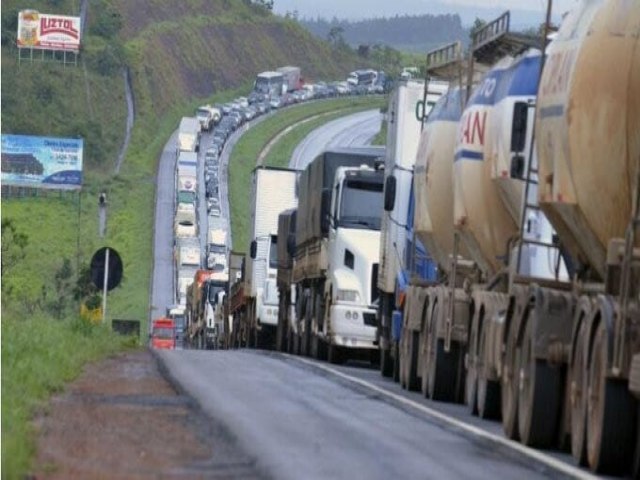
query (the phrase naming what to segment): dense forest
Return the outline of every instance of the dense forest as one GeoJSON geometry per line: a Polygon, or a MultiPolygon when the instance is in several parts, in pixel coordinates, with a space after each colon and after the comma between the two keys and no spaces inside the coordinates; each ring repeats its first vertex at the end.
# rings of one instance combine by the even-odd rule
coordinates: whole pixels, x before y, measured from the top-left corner
{"type": "Polygon", "coordinates": [[[352,46],[381,44],[388,45],[401,50],[419,52],[438,46],[444,43],[467,38],[469,33],[463,28],[460,17],[456,14],[440,15],[407,15],[384,18],[378,18],[355,21],[340,20],[335,17],[330,20],[321,18],[311,19],[299,19],[300,23],[315,35],[324,39],[340,36],[347,43],[352,46]]]}

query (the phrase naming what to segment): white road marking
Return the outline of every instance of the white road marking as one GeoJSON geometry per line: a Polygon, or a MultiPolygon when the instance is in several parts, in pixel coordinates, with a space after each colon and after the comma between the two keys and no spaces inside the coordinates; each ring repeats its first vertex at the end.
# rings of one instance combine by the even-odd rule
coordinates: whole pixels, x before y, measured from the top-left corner
{"type": "Polygon", "coordinates": [[[586,480],[595,480],[601,478],[590,473],[549,456],[539,451],[509,439],[488,432],[412,400],[396,394],[367,381],[344,373],[326,365],[288,354],[282,355],[299,361],[310,366],[323,370],[338,377],[373,391],[395,401],[424,413],[428,416],[480,438],[511,449],[531,458],[557,471],[577,479],[586,480]]]}

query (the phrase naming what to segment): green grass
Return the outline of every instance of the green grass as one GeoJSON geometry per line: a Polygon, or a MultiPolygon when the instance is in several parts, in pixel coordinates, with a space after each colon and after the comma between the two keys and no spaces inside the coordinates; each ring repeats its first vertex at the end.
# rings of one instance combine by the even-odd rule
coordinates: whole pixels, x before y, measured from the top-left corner
{"type": "Polygon", "coordinates": [[[287,127],[307,118],[333,111],[344,109],[359,108],[363,109],[378,108],[382,105],[381,97],[350,97],[298,105],[281,111],[257,125],[241,137],[235,146],[229,160],[228,190],[229,194],[230,216],[234,251],[244,251],[248,248],[249,222],[249,196],[251,181],[251,172],[254,168],[259,154],[272,138],[287,127]]]}
{"type": "Polygon", "coordinates": [[[104,327],[96,327],[79,320],[60,321],[41,316],[18,319],[2,318],[2,402],[2,478],[20,478],[29,470],[32,457],[35,452],[35,432],[30,420],[38,410],[45,408],[49,396],[62,390],[66,382],[76,377],[87,362],[95,360],[122,349],[126,344],[131,344],[131,340],[116,335],[104,327]]]}
{"type": "Polygon", "coordinates": [[[373,146],[374,145],[378,145],[382,146],[386,145],[387,137],[387,124],[386,120],[383,119],[381,123],[381,128],[372,141],[373,146]]]}

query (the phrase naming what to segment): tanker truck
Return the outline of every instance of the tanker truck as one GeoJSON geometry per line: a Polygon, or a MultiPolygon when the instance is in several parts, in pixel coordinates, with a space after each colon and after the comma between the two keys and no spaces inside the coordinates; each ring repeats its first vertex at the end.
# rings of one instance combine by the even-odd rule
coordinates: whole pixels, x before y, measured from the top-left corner
{"type": "MultiPolygon", "coordinates": [[[[419,375],[423,394],[438,400],[460,401],[463,395],[471,411],[483,417],[495,417],[500,415],[501,341],[504,334],[504,319],[509,303],[528,298],[529,287],[537,282],[559,282],[564,272],[558,247],[552,243],[553,232],[546,218],[526,200],[522,171],[534,171],[528,147],[531,142],[531,120],[533,112],[528,106],[535,98],[541,53],[529,49],[531,40],[508,34],[509,16],[508,12],[475,34],[471,53],[475,64],[495,66],[479,79],[475,71],[466,72],[476,85],[467,103],[467,85],[454,90],[437,104],[428,120],[419,150],[415,176],[416,200],[415,231],[437,263],[441,279],[436,286],[410,285],[407,294],[407,317],[400,348],[401,380],[405,386],[414,386],[419,375]]],[[[461,58],[459,43],[430,53],[428,69],[445,73],[459,71],[461,58]]],[[[531,420],[528,426],[531,445],[541,440],[531,420]]],[[[546,318],[552,317],[547,307],[546,318]]]]}
{"type": "Polygon", "coordinates": [[[376,327],[377,276],[379,255],[380,219],[382,208],[383,172],[379,168],[385,149],[378,147],[327,150],[307,165],[300,178],[298,211],[296,219],[295,258],[293,269],[293,281],[296,286],[296,312],[298,339],[301,353],[321,358],[327,355],[330,362],[337,363],[358,352],[368,356],[377,352],[376,327]]]}
{"type": "Polygon", "coordinates": [[[413,213],[413,191],[412,187],[413,171],[422,124],[422,116],[428,115],[433,105],[447,89],[447,84],[443,82],[431,82],[427,93],[424,81],[410,80],[399,84],[391,97],[387,114],[388,122],[385,162],[384,212],[382,216],[378,287],[380,294],[378,309],[378,336],[381,372],[385,376],[391,376],[397,363],[398,336],[392,336],[392,318],[394,310],[397,317],[402,315],[404,304],[404,287],[410,274],[419,275],[423,273],[427,277],[434,274],[433,268],[415,268],[409,273],[410,265],[407,247],[411,247],[413,237],[409,238],[413,213]]]}
{"type": "MultiPolygon", "coordinates": [[[[517,354],[505,358],[505,370],[529,373],[529,384],[547,405],[564,413],[556,419],[555,429],[570,431],[572,453],[579,463],[586,463],[595,472],[628,473],[633,459],[635,479],[639,476],[638,442],[637,415],[640,381],[639,239],[640,109],[640,2],[634,1],[597,0],[581,2],[566,19],[549,49],[541,80],[536,109],[536,144],[539,160],[539,206],[549,219],[573,260],[571,289],[545,289],[545,296],[563,307],[555,313],[556,323],[564,325],[562,335],[540,328],[541,317],[531,314],[512,319],[508,336],[517,354]],[[537,363],[545,360],[567,368],[567,382],[539,375],[537,363]]],[[[510,401],[518,404],[518,414],[527,408],[526,389],[512,389],[510,401]]],[[[503,388],[512,380],[503,374],[503,388]]]]}

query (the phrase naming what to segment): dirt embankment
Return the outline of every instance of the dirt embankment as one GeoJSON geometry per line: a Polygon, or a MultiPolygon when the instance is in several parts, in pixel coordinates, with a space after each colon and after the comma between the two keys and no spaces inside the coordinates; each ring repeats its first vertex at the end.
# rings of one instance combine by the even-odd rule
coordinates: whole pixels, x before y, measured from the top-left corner
{"type": "Polygon", "coordinates": [[[137,478],[222,478],[243,479],[264,478],[256,468],[252,459],[242,451],[223,427],[206,417],[189,398],[175,391],[162,375],[152,354],[146,350],[121,355],[87,367],[82,376],[70,385],[65,393],[53,398],[46,412],[35,420],[38,434],[37,454],[32,478],[71,479],[137,478]]]}

